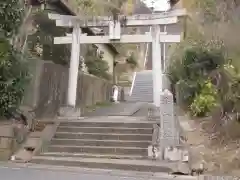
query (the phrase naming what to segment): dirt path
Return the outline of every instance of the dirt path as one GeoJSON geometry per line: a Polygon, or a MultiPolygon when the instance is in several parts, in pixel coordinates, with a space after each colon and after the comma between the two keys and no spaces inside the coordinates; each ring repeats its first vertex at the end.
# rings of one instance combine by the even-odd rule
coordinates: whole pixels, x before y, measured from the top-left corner
{"type": "Polygon", "coordinates": [[[220,131],[219,135],[213,136],[211,131],[213,126],[213,124],[209,118],[201,119],[194,119],[196,120],[191,119],[187,116],[182,116],[180,119],[181,124],[188,124],[184,125],[187,138],[187,144],[189,145],[191,153],[191,163],[193,167],[199,167],[199,163],[203,163],[205,168],[207,169],[205,173],[216,175],[231,175],[240,176],[240,124],[236,122],[231,122],[228,126],[224,127],[224,132],[220,131]],[[213,141],[213,137],[215,138],[213,141]]]}

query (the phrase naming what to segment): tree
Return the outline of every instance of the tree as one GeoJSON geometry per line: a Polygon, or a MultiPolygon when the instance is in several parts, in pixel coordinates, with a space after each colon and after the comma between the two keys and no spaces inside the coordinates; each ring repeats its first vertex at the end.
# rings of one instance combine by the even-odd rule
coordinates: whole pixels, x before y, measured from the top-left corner
{"type": "Polygon", "coordinates": [[[57,64],[61,64],[64,65],[68,64],[68,59],[70,56],[70,49],[66,44],[65,46],[61,45],[55,45],[53,42],[54,37],[59,36],[64,36],[67,31],[65,28],[57,27],[56,26],[54,21],[50,20],[47,16],[48,10],[43,10],[45,11],[40,11],[36,13],[32,14],[33,24],[36,30],[34,31],[36,32],[31,35],[29,35],[28,42],[28,47],[32,54],[41,58],[44,60],[50,60],[57,64]]]}
{"type": "Polygon", "coordinates": [[[107,80],[110,80],[111,78],[111,77],[108,72],[109,68],[109,67],[107,62],[103,60],[103,52],[99,52],[95,46],[93,45],[91,46],[87,46],[87,50],[85,56],[85,63],[87,67],[89,73],[107,80]]]}
{"type": "Polygon", "coordinates": [[[24,92],[24,86],[27,81],[29,76],[28,71],[25,60],[23,57],[23,53],[19,47],[22,47],[15,43],[19,43],[18,38],[20,28],[23,21],[24,13],[24,7],[20,0],[2,0],[0,4],[0,32],[1,36],[0,39],[0,70],[0,115],[5,115],[9,111],[15,110],[21,102],[24,92]]]}
{"type": "Polygon", "coordinates": [[[88,15],[113,15],[113,17],[117,17],[115,16],[119,14],[123,14],[125,15],[129,13],[131,14],[133,1],[131,0],[106,0],[108,1],[100,0],[76,0],[76,4],[83,14],[88,15]]]}

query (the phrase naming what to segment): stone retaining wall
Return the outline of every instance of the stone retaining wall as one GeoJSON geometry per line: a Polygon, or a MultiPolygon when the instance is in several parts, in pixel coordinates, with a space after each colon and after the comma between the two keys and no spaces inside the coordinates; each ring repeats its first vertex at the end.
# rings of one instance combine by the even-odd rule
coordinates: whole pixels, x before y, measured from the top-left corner
{"type": "MultiPolygon", "coordinates": [[[[32,81],[27,89],[23,105],[31,107],[36,110],[35,111],[37,118],[50,118],[56,116],[58,112],[60,107],[65,104],[66,100],[67,93],[68,79],[68,68],[64,66],[55,64],[49,61],[33,60],[32,72],[33,76],[32,81]]],[[[81,73],[79,73],[78,85],[76,106],[84,109],[84,107],[93,105],[100,102],[110,101],[112,94],[112,84],[108,81],[104,80],[92,75],[81,73]]]]}
{"type": "Polygon", "coordinates": [[[0,160],[2,161],[7,160],[11,157],[14,147],[14,142],[13,129],[12,125],[8,125],[9,124],[5,125],[1,125],[0,128],[0,160]]]}

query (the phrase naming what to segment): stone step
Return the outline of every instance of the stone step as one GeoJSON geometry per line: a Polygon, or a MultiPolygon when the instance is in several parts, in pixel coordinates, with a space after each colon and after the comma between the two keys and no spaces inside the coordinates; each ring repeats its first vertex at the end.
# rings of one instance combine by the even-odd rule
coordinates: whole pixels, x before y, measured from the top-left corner
{"type": "Polygon", "coordinates": [[[144,99],[148,98],[152,98],[153,96],[153,94],[146,94],[143,92],[138,92],[140,93],[133,92],[135,93],[132,93],[130,97],[144,99]]]}
{"type": "Polygon", "coordinates": [[[152,135],[150,134],[119,134],[111,133],[113,134],[95,133],[79,133],[61,132],[56,132],[54,136],[54,138],[58,138],[73,139],[88,139],[105,140],[127,140],[136,141],[140,140],[145,141],[151,141],[152,139],[152,135]]]}
{"type": "Polygon", "coordinates": [[[149,95],[153,94],[153,90],[151,89],[139,89],[135,91],[134,90],[132,94],[135,94],[142,93],[142,95],[149,95]]]}
{"type": "Polygon", "coordinates": [[[149,99],[139,99],[141,98],[135,99],[136,98],[133,99],[129,98],[128,101],[131,102],[137,102],[141,100],[145,102],[152,103],[153,101],[154,100],[147,98],[149,99]]]}
{"type": "Polygon", "coordinates": [[[117,133],[122,134],[120,133],[133,134],[152,134],[153,128],[135,128],[117,127],[83,127],[67,126],[59,126],[57,130],[57,132],[72,132],[72,133],[76,132],[93,133],[117,133]]]}
{"type": "Polygon", "coordinates": [[[135,79],[135,83],[142,83],[146,82],[148,84],[152,84],[152,78],[144,78],[142,79],[138,78],[140,79],[135,79]]]}
{"type": "Polygon", "coordinates": [[[142,72],[138,72],[136,75],[134,83],[133,90],[131,95],[132,96],[127,99],[131,102],[138,102],[136,101],[145,102],[153,102],[153,79],[152,72],[150,71],[145,73],[142,72]]]}
{"type": "Polygon", "coordinates": [[[149,87],[150,88],[146,87],[143,87],[145,88],[137,86],[136,85],[136,89],[132,91],[134,92],[132,93],[138,93],[143,92],[147,94],[151,94],[153,90],[153,88],[149,87]]]}
{"type": "Polygon", "coordinates": [[[133,147],[146,148],[153,142],[149,141],[133,141],[111,140],[102,140],[84,139],[57,139],[53,138],[51,142],[52,145],[67,145],[86,146],[103,146],[107,147],[110,146],[127,147],[133,147]]]}
{"type": "Polygon", "coordinates": [[[138,89],[132,91],[134,92],[132,92],[133,94],[138,93],[142,93],[142,95],[143,95],[147,94],[145,95],[148,95],[153,93],[153,88],[142,88],[138,87],[140,88],[136,87],[138,89]],[[144,94],[143,94],[143,93],[144,93],[144,94]]]}
{"type": "Polygon", "coordinates": [[[60,152],[46,152],[42,153],[38,156],[42,156],[57,157],[69,157],[74,158],[72,157],[79,158],[100,158],[117,159],[146,159],[149,157],[138,155],[124,155],[108,154],[103,154],[81,153],[76,153],[60,152]]]}
{"type": "Polygon", "coordinates": [[[146,94],[143,92],[135,92],[131,94],[131,97],[136,97],[145,98],[149,98],[153,96],[153,94],[146,94]]]}
{"type": "Polygon", "coordinates": [[[147,81],[136,82],[134,83],[135,87],[139,86],[140,87],[149,87],[147,88],[152,87],[153,83],[151,82],[147,82],[152,80],[145,80],[147,81]]]}
{"type": "Polygon", "coordinates": [[[47,150],[49,152],[59,152],[78,153],[86,153],[105,154],[111,154],[122,155],[126,154],[133,155],[138,155],[147,156],[148,154],[147,146],[146,148],[128,147],[116,147],[94,146],[78,146],[72,145],[74,146],[58,145],[50,145],[47,150]]]}
{"type": "Polygon", "coordinates": [[[143,95],[145,94],[141,95],[140,96],[141,92],[140,94],[136,93],[137,94],[132,94],[131,97],[135,98],[146,99],[151,98],[153,97],[152,93],[151,95],[143,95]]]}
{"type": "Polygon", "coordinates": [[[145,89],[141,88],[143,89],[140,88],[135,90],[131,93],[144,93],[143,96],[144,94],[148,95],[153,93],[153,89],[151,88],[143,88],[145,89]]]}
{"type": "Polygon", "coordinates": [[[135,78],[135,82],[141,83],[146,82],[147,84],[151,84],[152,82],[152,78],[144,78],[140,79],[140,77],[136,79],[135,78]]]}
{"type": "Polygon", "coordinates": [[[138,83],[137,85],[136,83],[134,88],[137,88],[135,90],[143,89],[147,90],[148,89],[153,89],[152,83],[151,85],[149,84],[150,85],[146,84],[142,83],[143,84],[138,83]]]}
{"type": "MultiPolygon", "coordinates": [[[[142,88],[145,89],[143,88],[147,89],[152,87],[152,83],[139,82],[135,82],[134,85],[133,89],[134,88],[139,87],[140,88],[142,88]]],[[[135,90],[137,90],[136,88],[135,90]]]]}
{"type": "Polygon", "coordinates": [[[62,166],[71,166],[88,168],[107,169],[111,169],[126,170],[131,171],[152,172],[159,172],[172,173],[176,168],[176,164],[172,162],[161,161],[161,162],[157,161],[147,160],[135,160],[119,159],[97,158],[87,158],[65,157],[54,157],[38,156],[34,156],[31,162],[32,163],[49,165],[62,166]]]}
{"type": "Polygon", "coordinates": [[[147,79],[147,80],[142,81],[144,80],[139,80],[135,81],[135,85],[142,85],[146,87],[152,86],[153,82],[152,84],[151,79],[147,79]]]}
{"type": "Polygon", "coordinates": [[[152,100],[153,98],[152,94],[151,96],[146,96],[138,94],[132,94],[132,96],[130,96],[130,98],[140,100],[144,100],[144,102],[147,102],[145,100],[152,100]]]}
{"type": "Polygon", "coordinates": [[[153,96],[153,94],[137,93],[133,93],[131,96],[131,97],[135,97],[143,99],[148,98],[154,97],[153,96]]]}
{"type": "Polygon", "coordinates": [[[135,84],[135,87],[133,88],[137,88],[133,90],[135,91],[140,90],[146,90],[153,89],[153,86],[151,85],[147,85],[143,83],[144,84],[135,84]]]}
{"type": "Polygon", "coordinates": [[[138,94],[132,94],[130,97],[130,98],[135,99],[142,100],[140,99],[145,100],[152,100],[153,99],[153,95],[146,96],[138,94]]]}
{"type": "Polygon", "coordinates": [[[138,85],[136,85],[136,89],[132,91],[136,92],[140,91],[138,92],[142,91],[151,92],[153,90],[152,86],[138,85]]]}
{"type": "Polygon", "coordinates": [[[83,127],[117,127],[136,128],[152,128],[153,126],[153,124],[148,122],[143,122],[139,121],[133,122],[117,122],[119,121],[114,122],[114,120],[110,122],[97,122],[91,121],[93,122],[87,121],[74,121],[62,122],[61,121],[60,126],[66,126],[83,127]]]}
{"type": "Polygon", "coordinates": [[[137,88],[132,90],[135,91],[139,91],[146,90],[144,91],[151,90],[153,89],[152,85],[146,86],[148,85],[142,84],[143,85],[139,84],[134,85],[137,86],[134,88],[137,88]]]}

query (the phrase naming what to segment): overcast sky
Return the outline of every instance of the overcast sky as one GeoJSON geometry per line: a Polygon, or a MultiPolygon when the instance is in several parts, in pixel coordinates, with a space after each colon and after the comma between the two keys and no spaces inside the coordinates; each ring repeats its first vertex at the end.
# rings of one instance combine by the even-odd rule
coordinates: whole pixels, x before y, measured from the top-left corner
{"type": "Polygon", "coordinates": [[[168,10],[169,8],[168,0],[146,0],[143,2],[147,2],[145,3],[150,7],[152,7],[152,2],[154,1],[155,3],[154,4],[155,10],[162,11],[168,10]]]}

